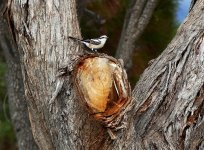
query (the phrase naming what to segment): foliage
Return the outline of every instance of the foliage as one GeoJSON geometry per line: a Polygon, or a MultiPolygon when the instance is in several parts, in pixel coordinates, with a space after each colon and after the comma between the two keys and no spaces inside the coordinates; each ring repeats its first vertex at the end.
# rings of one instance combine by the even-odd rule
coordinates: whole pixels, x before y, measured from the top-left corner
{"type": "Polygon", "coordinates": [[[88,18],[84,15],[80,21],[80,25],[82,34],[84,39],[88,38],[97,37],[103,34],[106,34],[109,38],[106,45],[105,46],[100,52],[106,53],[113,56],[117,47],[119,40],[119,39],[123,25],[124,17],[125,17],[126,9],[128,8],[128,4],[129,0],[128,1],[118,0],[96,0],[95,2],[89,3],[88,8],[105,19],[107,21],[103,24],[98,24],[94,22],[92,18],[88,18]]]}
{"type": "MultiPolygon", "coordinates": [[[[158,56],[164,49],[170,41],[174,35],[178,25],[176,21],[176,13],[178,2],[178,0],[159,0],[159,3],[152,17],[150,22],[145,31],[141,37],[136,43],[135,53],[133,55],[133,67],[129,70],[128,74],[130,78],[132,85],[138,80],[139,76],[147,66],[149,61],[154,58],[158,56]]],[[[88,9],[92,10],[106,19],[106,23],[101,25],[94,23],[91,19],[84,16],[81,20],[81,29],[83,37],[86,38],[97,37],[102,34],[108,34],[109,38],[106,45],[103,50],[100,51],[114,56],[119,40],[123,24],[126,11],[129,5],[128,5],[130,1],[116,0],[96,0],[93,2],[89,2],[88,9]]]]}
{"type": "Polygon", "coordinates": [[[151,20],[144,33],[142,37],[140,42],[145,45],[152,45],[156,50],[157,48],[157,54],[161,52],[166,46],[172,38],[174,35],[177,28],[177,23],[175,17],[176,15],[177,1],[173,0],[166,0],[164,1],[160,0],[158,5],[157,8],[156,8],[151,20]]]}
{"type": "Polygon", "coordinates": [[[6,138],[7,139],[13,139],[12,135],[13,136],[14,135],[10,132],[12,129],[12,127],[9,121],[1,121],[0,124],[0,130],[1,128],[0,133],[0,140],[2,140],[6,138]]]}
{"type": "Polygon", "coordinates": [[[145,31],[141,37],[136,43],[136,47],[135,52],[133,58],[133,66],[129,71],[129,76],[132,82],[132,85],[136,84],[135,83],[139,78],[139,76],[148,65],[148,62],[153,59],[157,57],[166,47],[173,37],[175,35],[178,24],[176,21],[176,13],[178,2],[177,0],[168,0],[162,1],[164,0],[159,0],[158,6],[157,6],[151,19],[145,31]]]}
{"type": "MultiPolygon", "coordinates": [[[[174,35],[177,27],[177,23],[175,17],[176,10],[177,6],[177,0],[159,0],[159,4],[156,9],[151,20],[144,33],[141,37],[135,44],[136,45],[135,52],[133,55],[133,66],[128,73],[131,80],[132,86],[138,80],[139,76],[148,65],[148,61],[156,57],[166,46],[174,35]]],[[[127,9],[129,5],[129,0],[95,0],[89,2],[87,8],[95,12],[105,19],[107,21],[103,24],[98,24],[92,19],[84,15],[81,19],[80,24],[81,29],[83,37],[86,38],[98,37],[100,35],[105,34],[109,36],[109,38],[106,45],[102,51],[100,51],[108,54],[114,56],[119,40],[124,21],[125,14],[127,9]]],[[[14,142],[15,142],[14,134],[10,122],[6,119],[5,115],[8,114],[8,108],[7,99],[5,102],[6,92],[5,77],[6,67],[5,63],[1,54],[0,55],[0,149],[9,149],[9,145],[14,144],[10,148],[15,148],[14,142]],[[3,108],[2,106],[6,106],[3,108]]]]}
{"type": "Polygon", "coordinates": [[[5,75],[7,66],[6,65],[3,59],[3,57],[0,57],[0,149],[3,150],[16,149],[15,141],[15,137],[11,123],[9,117],[9,113],[8,102],[6,92],[6,88],[5,75]]]}
{"type": "Polygon", "coordinates": [[[0,65],[0,90],[1,88],[0,93],[0,99],[3,100],[5,96],[6,91],[6,87],[5,89],[6,85],[5,81],[4,76],[5,78],[6,65],[1,58],[0,65]]]}

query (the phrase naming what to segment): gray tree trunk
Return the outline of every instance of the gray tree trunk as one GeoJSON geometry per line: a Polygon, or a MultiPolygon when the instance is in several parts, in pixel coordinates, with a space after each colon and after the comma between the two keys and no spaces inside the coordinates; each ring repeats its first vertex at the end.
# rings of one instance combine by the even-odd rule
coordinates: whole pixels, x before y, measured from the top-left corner
{"type": "Polygon", "coordinates": [[[19,48],[23,75],[26,99],[28,104],[29,116],[34,137],[40,149],[46,150],[57,149],[100,149],[104,150],[121,149],[180,149],[203,149],[203,107],[204,61],[204,43],[203,39],[204,35],[204,0],[197,0],[189,15],[179,29],[176,36],[161,55],[146,69],[133,91],[132,99],[133,97],[134,106],[124,117],[127,122],[127,128],[119,131],[116,140],[111,140],[104,128],[97,122],[90,117],[84,107],[80,104],[79,95],[77,95],[69,76],[65,79],[66,81],[54,104],[51,112],[49,103],[56,86],[56,79],[57,69],[65,65],[71,67],[75,57],[82,51],[76,43],[67,39],[68,36],[80,37],[80,35],[74,0],[66,1],[25,1],[13,0],[10,5],[11,19],[14,23],[13,33],[19,48]]]}
{"type": "Polygon", "coordinates": [[[19,54],[14,44],[9,31],[8,25],[6,21],[3,17],[3,9],[1,9],[0,14],[0,47],[4,52],[7,62],[8,70],[6,75],[7,83],[8,95],[9,103],[9,107],[11,119],[15,132],[19,149],[24,150],[32,149],[33,150],[38,149],[38,148],[34,141],[28,116],[27,104],[26,103],[24,93],[24,87],[22,77],[20,62],[19,58],[19,54]]]}

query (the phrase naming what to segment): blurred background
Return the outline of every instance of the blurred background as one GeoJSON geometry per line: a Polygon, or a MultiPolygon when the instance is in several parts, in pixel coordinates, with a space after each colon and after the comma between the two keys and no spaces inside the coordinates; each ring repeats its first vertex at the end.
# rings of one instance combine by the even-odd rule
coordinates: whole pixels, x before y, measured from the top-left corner
{"type": "MultiPolygon", "coordinates": [[[[190,0],[160,0],[148,25],[140,38],[136,41],[135,45],[135,49],[132,57],[133,63],[132,67],[128,69],[128,74],[132,87],[136,83],[140,75],[148,65],[148,63],[150,60],[155,58],[164,50],[175,34],[177,29],[187,15],[190,4],[190,0]]],[[[118,45],[126,11],[129,5],[130,0],[88,0],[86,3],[86,13],[79,14],[80,25],[83,39],[90,38],[94,38],[99,36],[105,33],[109,38],[105,46],[100,52],[106,53],[110,55],[114,56],[118,45]],[[89,14],[96,14],[98,18],[94,19],[89,14]]],[[[13,131],[9,115],[8,102],[8,97],[7,95],[5,77],[7,68],[2,50],[0,48],[0,150],[14,150],[18,149],[17,146],[14,132],[13,131]]]]}

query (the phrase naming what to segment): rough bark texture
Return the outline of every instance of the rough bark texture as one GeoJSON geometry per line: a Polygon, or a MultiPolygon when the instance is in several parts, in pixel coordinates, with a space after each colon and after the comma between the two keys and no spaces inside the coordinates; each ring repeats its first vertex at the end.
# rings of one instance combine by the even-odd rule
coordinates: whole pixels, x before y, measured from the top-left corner
{"type": "Polygon", "coordinates": [[[49,149],[93,149],[110,150],[115,149],[119,150],[126,149],[130,150],[139,149],[203,149],[203,110],[204,56],[204,34],[203,30],[204,26],[204,0],[197,0],[190,14],[179,29],[177,34],[164,52],[155,60],[151,66],[147,68],[136,86],[133,93],[134,107],[123,117],[127,122],[127,128],[119,131],[116,140],[111,140],[104,128],[97,122],[90,117],[80,102],[69,76],[67,77],[62,89],[55,101],[52,111],[49,111],[50,107],[49,102],[55,90],[57,69],[66,64],[71,69],[73,60],[80,51],[77,44],[67,39],[68,36],[80,37],[79,29],[77,20],[74,0],[64,1],[24,1],[14,0],[11,4],[11,13],[14,24],[13,32],[20,51],[24,78],[25,91],[29,109],[29,115],[35,140],[40,148],[44,150],[49,149]]]}
{"type": "Polygon", "coordinates": [[[21,70],[20,63],[19,55],[13,42],[9,31],[8,25],[6,21],[2,15],[3,15],[3,10],[5,9],[1,9],[0,16],[0,46],[1,48],[4,52],[7,63],[8,69],[6,77],[7,81],[8,96],[9,102],[9,107],[11,119],[15,132],[19,149],[21,150],[25,150],[30,149],[34,150],[38,149],[37,145],[36,145],[31,131],[30,122],[28,116],[27,106],[26,103],[24,93],[24,89],[21,70]]]}
{"type": "Polygon", "coordinates": [[[123,59],[126,68],[130,68],[132,65],[132,63],[131,58],[135,47],[135,43],[136,41],[140,36],[141,35],[148,24],[150,20],[154,10],[158,2],[158,0],[132,0],[130,4],[130,8],[128,10],[126,14],[122,32],[118,47],[116,54],[116,57],[119,58],[123,59]]]}
{"type": "Polygon", "coordinates": [[[147,68],[141,77],[134,91],[134,96],[137,102],[135,106],[136,111],[135,118],[135,131],[140,140],[138,146],[142,149],[203,149],[203,139],[204,123],[203,119],[204,111],[203,113],[204,105],[204,92],[203,94],[204,82],[204,23],[204,1],[198,0],[184,22],[179,29],[175,37],[162,54],[155,60],[151,66],[147,68]]]}
{"type": "MultiPolygon", "coordinates": [[[[97,122],[91,119],[83,106],[81,106],[72,84],[68,76],[60,94],[57,99],[51,113],[49,102],[55,90],[57,69],[65,64],[69,67],[73,61],[72,59],[78,51],[78,47],[76,43],[67,39],[68,36],[73,36],[78,37],[80,36],[76,13],[75,6],[75,1],[57,1],[53,2],[31,1],[12,1],[11,6],[12,15],[13,17],[15,38],[18,46],[22,49],[21,53],[22,67],[24,77],[24,81],[26,98],[28,103],[30,120],[34,137],[38,145],[42,149],[100,149],[112,149],[114,145],[118,147],[120,143],[130,139],[133,132],[126,132],[129,134],[125,135],[121,134],[121,138],[116,143],[111,140],[106,130],[97,122]]],[[[130,146],[128,143],[125,148],[130,146]]],[[[126,130],[133,129],[133,127],[126,130]]]]}

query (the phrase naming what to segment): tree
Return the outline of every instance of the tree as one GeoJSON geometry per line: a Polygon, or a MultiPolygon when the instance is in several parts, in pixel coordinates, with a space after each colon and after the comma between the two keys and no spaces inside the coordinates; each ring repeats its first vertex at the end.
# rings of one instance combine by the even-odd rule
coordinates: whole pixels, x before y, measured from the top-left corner
{"type": "Polygon", "coordinates": [[[129,69],[132,64],[131,59],[130,59],[133,53],[135,42],[140,36],[143,32],[150,20],[155,7],[156,7],[158,0],[147,1],[133,0],[132,0],[130,6],[127,13],[126,12],[125,21],[123,27],[122,33],[118,47],[116,55],[116,57],[121,58],[123,59],[126,65],[125,66],[129,69]]]}
{"type": "Polygon", "coordinates": [[[73,35],[80,37],[79,27],[77,20],[74,0],[67,1],[51,2],[11,1],[9,8],[10,23],[15,42],[17,43],[21,60],[25,92],[33,134],[39,148],[44,149],[148,149],[203,149],[203,143],[202,135],[203,131],[203,84],[204,80],[203,76],[204,72],[203,63],[203,20],[204,22],[203,10],[204,2],[201,0],[197,0],[185,22],[180,27],[176,35],[172,41],[161,55],[153,61],[151,65],[145,70],[133,91],[132,97],[134,106],[125,116],[128,128],[118,131],[116,140],[111,140],[100,124],[90,118],[84,107],[79,104],[78,98],[71,81],[70,76],[66,77],[66,82],[56,100],[52,112],[49,111],[50,107],[49,102],[55,89],[55,76],[58,68],[65,65],[71,66],[77,54],[81,52],[79,46],[70,41],[65,40],[68,36],[73,35]]]}
{"type": "Polygon", "coordinates": [[[4,19],[2,15],[3,15],[2,12],[5,12],[6,8],[2,6],[4,6],[5,1],[4,1],[0,3],[0,8],[1,12],[0,17],[0,47],[4,52],[7,62],[8,69],[6,78],[7,80],[7,85],[9,104],[10,115],[12,123],[14,128],[18,143],[18,148],[21,149],[33,149],[33,150],[37,149],[37,146],[34,141],[30,126],[30,122],[28,116],[27,105],[25,99],[24,92],[24,88],[22,76],[21,69],[19,54],[9,31],[10,31],[6,19],[4,19]]]}

